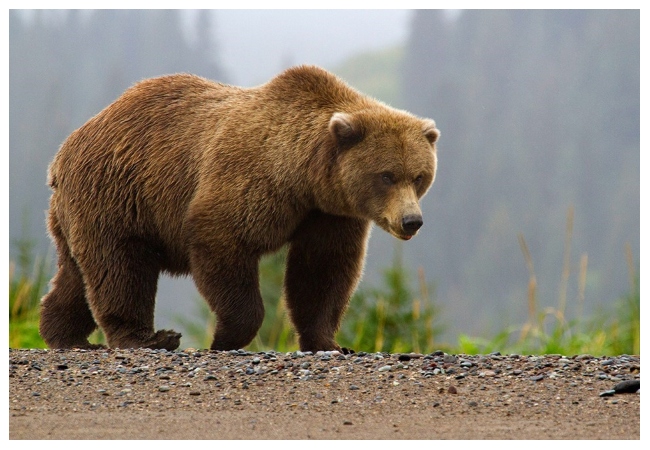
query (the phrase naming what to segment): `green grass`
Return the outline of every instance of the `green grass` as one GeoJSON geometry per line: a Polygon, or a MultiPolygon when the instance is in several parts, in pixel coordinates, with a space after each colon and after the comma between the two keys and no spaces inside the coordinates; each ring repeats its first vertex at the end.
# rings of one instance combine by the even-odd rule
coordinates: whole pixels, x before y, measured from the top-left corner
{"type": "MultiPolygon", "coordinates": [[[[20,239],[13,243],[17,251],[16,261],[10,261],[9,268],[9,348],[48,348],[39,333],[39,321],[40,301],[47,291],[49,282],[53,274],[53,269],[48,262],[51,258],[34,256],[33,242],[27,239],[20,239]]],[[[96,330],[89,338],[90,343],[106,343],[101,330],[96,330]]]]}
{"type": "MultiPolygon", "coordinates": [[[[402,263],[401,247],[397,247],[392,265],[384,270],[383,283],[379,288],[367,287],[359,289],[353,297],[336,339],[342,347],[375,352],[422,352],[435,347],[441,329],[437,324],[438,310],[429,294],[432,290],[425,281],[423,270],[419,271],[417,288],[412,286],[410,274],[402,263]]],[[[275,350],[284,352],[298,350],[298,344],[282,296],[283,275],[286,259],[286,249],[277,254],[263,258],[260,265],[260,289],[265,307],[265,319],[259,333],[247,349],[253,351],[275,350]]],[[[198,305],[192,321],[177,316],[176,321],[187,331],[183,334],[192,347],[209,348],[216,319],[200,298],[198,305]]]]}
{"type": "Polygon", "coordinates": [[[51,269],[44,258],[33,258],[33,244],[27,240],[18,240],[15,244],[17,255],[16,261],[10,261],[9,270],[9,347],[14,348],[46,348],[45,344],[39,335],[38,326],[40,298],[44,295],[51,272],[51,269]]]}
{"type": "MultiPolygon", "coordinates": [[[[358,351],[411,352],[429,353],[435,350],[443,350],[450,353],[483,354],[495,351],[522,354],[557,354],[570,355],[587,353],[597,355],[640,354],[640,299],[639,278],[632,260],[632,251],[627,248],[627,262],[630,273],[630,290],[611,306],[604,306],[590,317],[579,316],[572,320],[566,320],[566,285],[569,279],[571,217],[569,217],[560,293],[556,307],[539,309],[537,296],[538,288],[531,257],[524,238],[520,236],[520,243],[529,274],[527,299],[522,299],[522,308],[528,309],[528,319],[523,323],[508,327],[489,337],[460,335],[456,344],[448,344],[439,341],[445,316],[433,299],[434,288],[426,282],[424,272],[420,269],[415,280],[412,273],[403,264],[400,245],[396,247],[392,264],[383,271],[382,281],[378,287],[362,286],[353,297],[337,337],[341,345],[358,351]]],[[[29,240],[16,241],[17,254],[16,261],[10,261],[9,306],[10,348],[46,348],[38,333],[39,306],[53,271],[46,258],[35,257],[29,240]]],[[[260,288],[266,308],[265,320],[257,337],[247,348],[253,351],[267,350],[294,351],[298,346],[282,297],[282,288],[286,251],[263,258],[260,267],[260,288]]],[[[216,319],[202,299],[196,298],[194,318],[175,318],[184,330],[184,346],[209,349],[216,319]]],[[[588,257],[582,254],[577,273],[579,292],[577,302],[583,302],[588,257]]],[[[91,342],[105,342],[98,330],[91,338],[91,342]]]]}
{"type": "MultiPolygon", "coordinates": [[[[498,350],[504,353],[527,354],[561,354],[565,355],[586,354],[601,355],[640,354],[640,291],[639,278],[634,266],[631,248],[626,245],[626,257],[630,280],[629,292],[617,300],[613,307],[607,308],[603,307],[591,317],[583,317],[580,313],[577,318],[570,321],[566,319],[567,299],[567,288],[571,274],[570,252],[573,227],[573,210],[571,207],[567,214],[563,263],[557,306],[540,310],[537,297],[538,289],[532,258],[523,235],[519,235],[519,242],[529,274],[527,306],[528,310],[528,319],[524,324],[508,327],[489,339],[459,335],[458,353],[474,354],[487,353],[498,350]]],[[[577,274],[578,290],[578,311],[582,311],[582,304],[584,300],[588,259],[587,254],[582,254],[577,274]]]]}
{"type": "Polygon", "coordinates": [[[342,346],[370,352],[429,352],[440,346],[438,339],[443,329],[438,323],[440,319],[439,308],[434,302],[431,293],[435,290],[426,283],[423,268],[418,269],[417,284],[413,281],[411,272],[404,266],[401,251],[401,244],[397,243],[392,265],[383,270],[382,284],[378,287],[361,287],[353,297],[337,337],[342,346]]]}

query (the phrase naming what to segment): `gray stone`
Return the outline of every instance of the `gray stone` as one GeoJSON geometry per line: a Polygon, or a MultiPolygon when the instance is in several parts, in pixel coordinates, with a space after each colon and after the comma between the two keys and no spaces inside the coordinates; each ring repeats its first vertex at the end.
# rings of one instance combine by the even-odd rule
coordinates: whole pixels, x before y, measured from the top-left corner
{"type": "Polygon", "coordinates": [[[614,386],[613,390],[617,393],[636,393],[640,388],[640,380],[627,380],[619,383],[614,386]]]}

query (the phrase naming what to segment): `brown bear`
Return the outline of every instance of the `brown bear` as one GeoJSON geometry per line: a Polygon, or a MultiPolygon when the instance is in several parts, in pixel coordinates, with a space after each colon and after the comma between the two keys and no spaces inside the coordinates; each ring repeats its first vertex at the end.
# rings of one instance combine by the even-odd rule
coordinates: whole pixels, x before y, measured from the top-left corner
{"type": "Polygon", "coordinates": [[[51,348],[92,348],[87,336],[100,325],[110,347],[141,347],[175,349],[180,345],[180,334],[169,330],[154,331],[154,307],[159,273],[190,274],[218,320],[211,349],[240,349],[252,342],[262,323],[264,311],[258,280],[259,257],[289,244],[283,294],[303,352],[340,349],[334,338],[351,295],[361,276],[371,221],[400,239],[409,240],[423,224],[419,202],[434,180],[437,162],[435,143],[439,135],[434,122],[388,106],[357,92],[337,77],[318,67],[300,66],[285,71],[266,84],[252,88],[235,87],[184,74],[159,77],[139,82],[65,140],[50,167],[48,181],[52,191],[47,225],[58,250],[58,269],[49,292],[42,300],[40,334],[51,348]]]}

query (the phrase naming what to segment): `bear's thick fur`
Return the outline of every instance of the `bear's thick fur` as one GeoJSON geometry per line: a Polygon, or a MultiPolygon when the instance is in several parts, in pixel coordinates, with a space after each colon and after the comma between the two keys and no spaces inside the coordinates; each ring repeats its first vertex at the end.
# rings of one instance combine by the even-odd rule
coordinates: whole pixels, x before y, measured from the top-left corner
{"type": "Polygon", "coordinates": [[[171,330],[154,331],[154,306],[159,273],[192,274],[198,289],[218,318],[211,349],[240,349],[252,341],[263,321],[264,309],[258,286],[258,260],[264,254],[289,246],[285,280],[285,299],[303,351],[340,349],[334,339],[344,311],[361,275],[371,220],[398,238],[410,239],[423,223],[418,201],[432,184],[436,169],[435,143],[439,134],[434,122],[387,106],[356,91],[331,74],[317,67],[301,66],[286,71],[262,86],[247,89],[221,84],[191,75],[164,76],[139,82],[67,138],[49,168],[49,184],[53,190],[47,223],[58,251],[58,270],[42,303],[40,333],[50,348],[92,347],[86,338],[99,324],[110,347],[142,347],[176,349],[181,335],[171,330]]]}

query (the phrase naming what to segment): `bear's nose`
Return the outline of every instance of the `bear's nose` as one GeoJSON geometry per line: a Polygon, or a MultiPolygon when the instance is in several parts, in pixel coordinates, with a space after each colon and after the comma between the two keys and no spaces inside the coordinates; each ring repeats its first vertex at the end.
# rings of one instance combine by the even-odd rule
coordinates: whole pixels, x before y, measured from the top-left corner
{"type": "Polygon", "coordinates": [[[407,233],[412,235],[416,233],[423,224],[422,216],[414,214],[410,215],[403,216],[402,223],[402,227],[403,231],[407,233]]]}

